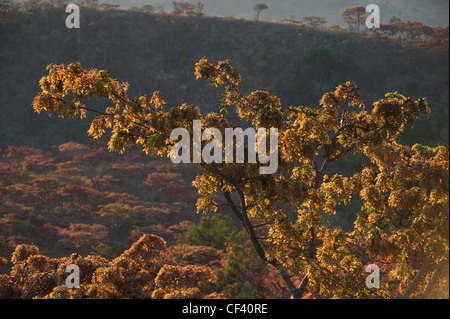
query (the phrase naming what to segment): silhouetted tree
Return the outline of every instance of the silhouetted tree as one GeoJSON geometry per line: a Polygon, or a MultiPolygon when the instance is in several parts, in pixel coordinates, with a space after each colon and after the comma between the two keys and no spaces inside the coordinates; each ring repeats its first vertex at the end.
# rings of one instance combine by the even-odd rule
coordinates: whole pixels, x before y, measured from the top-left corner
{"type": "Polygon", "coordinates": [[[353,7],[347,8],[343,11],[343,16],[344,20],[349,26],[350,29],[353,29],[359,34],[366,18],[367,18],[367,15],[365,7],[361,6],[357,6],[353,7]]]}
{"type": "Polygon", "coordinates": [[[259,20],[260,16],[260,13],[264,10],[268,9],[268,8],[267,4],[263,3],[259,3],[257,4],[253,7],[253,10],[257,11],[256,12],[256,20],[259,20]]]}

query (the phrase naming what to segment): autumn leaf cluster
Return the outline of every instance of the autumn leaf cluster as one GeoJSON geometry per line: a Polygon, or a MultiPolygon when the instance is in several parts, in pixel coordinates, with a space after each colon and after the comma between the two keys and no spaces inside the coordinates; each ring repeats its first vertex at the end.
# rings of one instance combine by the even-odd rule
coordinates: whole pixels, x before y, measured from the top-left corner
{"type": "MultiPolygon", "coordinates": [[[[165,241],[160,237],[153,235],[144,235],[120,256],[112,260],[93,255],[83,257],[78,254],[73,254],[69,257],[61,258],[50,258],[40,254],[38,247],[31,245],[18,245],[12,255],[11,261],[13,265],[10,274],[0,274],[0,298],[36,298],[53,299],[92,298],[99,299],[110,298],[204,298],[208,296],[198,287],[216,280],[210,268],[190,265],[186,266],[179,266],[164,264],[167,251],[165,241]],[[67,265],[75,265],[79,267],[80,273],[80,287],[71,289],[67,287],[66,280],[70,272],[66,272],[67,265]]],[[[220,294],[211,294],[209,297],[214,298],[220,297],[220,294]]],[[[2,265],[6,263],[6,258],[1,258],[2,265]]]]}

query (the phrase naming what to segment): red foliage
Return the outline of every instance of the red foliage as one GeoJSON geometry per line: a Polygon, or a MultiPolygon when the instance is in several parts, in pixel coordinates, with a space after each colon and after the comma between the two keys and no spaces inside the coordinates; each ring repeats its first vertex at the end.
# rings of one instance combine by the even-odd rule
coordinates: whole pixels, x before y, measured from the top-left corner
{"type": "Polygon", "coordinates": [[[130,239],[133,243],[134,242],[140,238],[143,234],[153,234],[164,239],[168,244],[172,244],[175,243],[175,234],[172,230],[168,228],[168,225],[164,225],[158,224],[157,225],[143,226],[134,226],[131,232],[130,233],[130,239]]]}
{"type": "Polygon", "coordinates": [[[32,155],[39,155],[42,153],[41,150],[33,148],[22,146],[9,146],[6,150],[6,157],[11,158],[32,155]]]}
{"type": "Polygon", "coordinates": [[[175,11],[182,13],[190,10],[194,10],[196,6],[193,4],[192,3],[179,1],[180,2],[174,1],[172,1],[172,5],[175,11]]]}
{"type": "Polygon", "coordinates": [[[11,236],[7,237],[7,245],[12,248],[16,247],[21,244],[31,244],[35,241],[31,238],[18,235],[16,236],[11,236]]]}
{"type": "Polygon", "coordinates": [[[40,154],[36,155],[29,155],[24,158],[22,162],[22,166],[25,170],[29,170],[43,168],[48,168],[50,169],[55,167],[56,165],[52,162],[54,162],[54,158],[50,158],[40,154]]]}
{"type": "Polygon", "coordinates": [[[80,154],[74,156],[73,159],[75,161],[84,161],[89,160],[93,158],[98,158],[98,157],[106,152],[105,148],[100,147],[93,150],[91,149],[87,150],[87,151],[80,154]]]}
{"type": "Polygon", "coordinates": [[[148,174],[146,180],[142,183],[145,185],[150,186],[154,186],[158,187],[158,191],[163,191],[167,189],[167,187],[175,186],[176,185],[180,183],[181,179],[181,175],[177,173],[158,171],[160,172],[155,172],[148,174]]]}
{"type": "Polygon", "coordinates": [[[12,195],[16,195],[20,196],[27,197],[33,194],[34,190],[34,187],[26,184],[18,183],[16,184],[10,185],[6,187],[6,191],[11,193],[12,195]]]}
{"type": "Polygon", "coordinates": [[[362,6],[353,6],[355,7],[350,7],[345,9],[343,12],[344,15],[361,15],[366,13],[366,8],[362,6]]]}
{"type": "Polygon", "coordinates": [[[355,7],[350,7],[345,9],[343,12],[343,16],[344,20],[348,25],[352,27],[352,26],[356,28],[357,33],[359,33],[361,29],[361,27],[366,16],[366,8],[362,6],[353,6],[355,7]]]}
{"type": "Polygon", "coordinates": [[[410,21],[408,20],[405,25],[406,27],[406,31],[410,39],[427,40],[431,38],[434,32],[434,30],[432,27],[428,26],[421,22],[414,21],[410,21]]]}
{"type": "Polygon", "coordinates": [[[381,24],[379,29],[376,30],[378,34],[386,38],[393,38],[406,39],[413,42],[413,46],[417,46],[422,44],[431,45],[435,44],[440,45],[448,43],[448,27],[443,28],[441,27],[434,27],[428,26],[421,22],[407,20],[406,22],[396,21],[390,24],[381,24]]]}
{"type": "Polygon", "coordinates": [[[169,259],[171,263],[182,266],[191,265],[205,265],[214,270],[223,267],[223,261],[226,257],[226,253],[221,250],[206,246],[175,245],[170,247],[169,248],[169,259]]]}
{"type": "Polygon", "coordinates": [[[90,253],[93,247],[97,246],[101,243],[105,243],[108,238],[108,229],[104,226],[99,224],[95,224],[91,225],[78,223],[79,224],[72,224],[67,228],[58,228],[58,234],[63,238],[57,243],[61,247],[65,246],[73,252],[74,248],[78,251],[85,254],[90,253]]]}
{"type": "Polygon", "coordinates": [[[111,192],[105,197],[108,199],[112,200],[117,203],[132,205],[136,205],[139,203],[139,199],[135,196],[131,194],[127,193],[121,193],[111,192]]]}
{"type": "Polygon", "coordinates": [[[60,192],[63,194],[71,196],[78,200],[96,201],[100,200],[103,196],[104,195],[100,192],[94,189],[89,187],[70,184],[71,185],[67,185],[60,188],[60,192]]]}
{"type": "Polygon", "coordinates": [[[115,168],[119,169],[121,173],[125,174],[129,174],[134,172],[142,170],[142,167],[137,165],[123,164],[115,166],[115,168]]]}
{"type": "Polygon", "coordinates": [[[0,174],[11,174],[12,172],[11,168],[7,163],[1,162],[0,163],[0,174]]]}
{"type": "Polygon", "coordinates": [[[119,182],[119,179],[113,177],[112,175],[108,174],[107,175],[97,176],[92,178],[92,183],[93,181],[94,186],[105,189],[110,187],[115,183],[119,182]]]}
{"type": "Polygon", "coordinates": [[[66,161],[68,162],[64,162],[56,164],[55,174],[56,173],[63,175],[70,174],[81,173],[82,171],[82,169],[73,166],[77,165],[76,164],[75,161],[66,161]]]}
{"type": "Polygon", "coordinates": [[[164,164],[161,164],[156,167],[156,171],[161,172],[172,172],[174,167],[173,168],[173,163],[172,165],[167,163],[162,163],[164,164]]]}
{"type": "MultiPolygon", "coordinates": [[[[180,222],[182,205],[162,204],[161,198],[171,193],[179,196],[187,184],[185,175],[178,174],[173,164],[157,159],[143,159],[141,152],[134,152],[131,147],[126,163],[122,158],[110,153],[105,153],[105,149],[86,144],[71,142],[53,148],[52,153],[28,147],[11,146],[2,150],[0,161],[0,256],[8,256],[17,245],[40,242],[45,253],[51,256],[60,256],[76,251],[85,254],[93,253],[111,257],[119,255],[124,247],[119,242],[125,243],[129,239],[138,240],[143,233],[153,233],[161,236],[170,243],[174,244],[178,235],[188,229],[188,222],[180,222]],[[140,172],[135,174],[136,184],[141,183],[148,173],[155,173],[153,182],[158,183],[161,191],[153,200],[157,201],[143,203],[137,195],[139,191],[130,187],[131,181],[129,177],[132,172],[140,172]],[[99,214],[104,207],[109,207],[112,216],[99,218],[99,214]],[[18,227],[23,228],[19,236],[18,227]],[[165,183],[169,184],[170,188],[165,188],[165,183]]],[[[143,192],[148,193],[148,189],[143,192]]]]}

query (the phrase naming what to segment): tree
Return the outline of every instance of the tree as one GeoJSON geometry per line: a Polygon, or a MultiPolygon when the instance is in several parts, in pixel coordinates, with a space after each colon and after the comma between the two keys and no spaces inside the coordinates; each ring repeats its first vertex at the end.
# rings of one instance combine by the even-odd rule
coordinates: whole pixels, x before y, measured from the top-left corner
{"type": "Polygon", "coordinates": [[[148,13],[154,13],[155,11],[155,10],[154,6],[153,6],[149,4],[146,4],[142,6],[139,8],[139,12],[140,11],[148,13]]]}
{"type": "Polygon", "coordinates": [[[409,21],[409,19],[406,23],[406,30],[408,38],[412,40],[418,40],[427,39],[431,38],[434,32],[434,30],[432,27],[428,26],[421,22],[413,21],[409,21]]]}
{"type": "Polygon", "coordinates": [[[73,248],[77,251],[83,254],[89,254],[94,247],[105,243],[107,239],[108,235],[108,230],[105,226],[98,224],[91,225],[83,224],[71,224],[69,228],[60,228],[58,231],[60,236],[65,238],[61,240],[62,244],[63,242],[70,243],[73,248]]]}
{"type": "Polygon", "coordinates": [[[448,46],[449,38],[449,26],[443,27],[437,26],[434,28],[434,32],[432,37],[435,42],[439,44],[447,44],[448,46]]]}
{"type": "Polygon", "coordinates": [[[201,15],[203,15],[204,3],[200,2],[199,1],[196,5],[195,9],[195,13],[200,16],[201,15]]]}
{"type": "Polygon", "coordinates": [[[187,13],[193,11],[197,6],[191,3],[187,2],[179,1],[180,2],[174,1],[172,1],[172,6],[174,9],[174,13],[180,14],[185,13],[187,13]]]}
{"type": "Polygon", "coordinates": [[[256,20],[259,20],[260,16],[260,13],[264,10],[268,9],[268,8],[267,4],[263,3],[259,3],[257,4],[253,7],[253,10],[257,11],[256,12],[256,20]]]}
{"type": "Polygon", "coordinates": [[[242,234],[232,225],[232,219],[229,217],[218,213],[211,217],[207,216],[202,217],[199,224],[191,227],[179,240],[182,243],[186,243],[190,245],[207,246],[213,247],[217,249],[226,250],[226,244],[236,244],[240,243],[242,234]]]}
{"type": "Polygon", "coordinates": [[[390,21],[391,24],[397,22],[401,22],[401,18],[400,18],[396,16],[392,16],[389,21],[390,21]]]}
{"type": "Polygon", "coordinates": [[[233,299],[238,298],[246,299],[251,298],[263,299],[282,298],[289,295],[281,277],[277,271],[273,266],[267,264],[257,256],[250,243],[247,242],[242,245],[229,245],[227,249],[227,254],[225,259],[223,268],[219,268],[214,272],[217,277],[216,283],[224,297],[233,299]]]}
{"type": "Polygon", "coordinates": [[[367,17],[367,15],[365,7],[361,6],[354,6],[356,7],[351,7],[347,8],[343,11],[343,15],[344,21],[348,24],[350,29],[355,29],[356,33],[360,33],[363,25],[367,17]]]}
{"type": "MultiPolygon", "coordinates": [[[[442,275],[442,270],[448,264],[449,228],[448,218],[449,166],[449,146],[443,144],[437,147],[400,145],[396,140],[405,127],[419,117],[430,112],[426,99],[413,99],[397,93],[388,93],[368,108],[362,102],[357,84],[349,82],[340,84],[334,91],[324,94],[317,107],[295,106],[283,107],[279,97],[267,90],[255,90],[246,95],[240,91],[241,76],[227,60],[214,64],[203,58],[195,66],[195,76],[209,81],[211,85],[225,87],[224,102],[227,107],[235,107],[239,117],[257,128],[278,128],[278,171],[271,175],[259,174],[260,163],[200,162],[201,170],[193,183],[200,195],[197,204],[198,212],[218,211],[219,206],[226,206],[241,224],[259,258],[277,269],[292,297],[300,298],[309,293],[325,298],[399,297],[448,295],[448,276],[442,275]],[[362,200],[361,212],[355,217],[353,230],[345,231],[330,221],[338,205],[347,205],[353,198],[362,200]],[[346,177],[337,169],[348,154],[363,156],[368,160],[366,166],[346,177]],[[384,266],[380,289],[371,290],[366,287],[366,266],[372,264],[384,266]]],[[[215,127],[223,134],[225,129],[233,127],[224,114],[210,113],[204,116],[196,105],[184,104],[165,110],[160,92],[131,98],[127,95],[128,84],[113,77],[106,70],[84,69],[78,62],[65,65],[48,65],[47,73],[40,81],[40,91],[32,103],[36,112],[46,111],[51,115],[85,118],[88,111],[95,112],[88,134],[99,139],[107,130],[111,130],[108,144],[109,150],[123,153],[127,145],[138,143],[146,154],[154,152],[162,156],[169,156],[171,147],[177,142],[170,137],[174,128],[185,128],[193,135],[193,120],[200,120],[202,128],[215,127]],[[108,98],[112,105],[103,110],[87,107],[83,101],[94,96],[108,98]]]]}
{"type": "Polygon", "coordinates": [[[307,25],[309,25],[313,27],[318,27],[327,23],[325,19],[321,17],[313,16],[306,16],[308,17],[304,17],[304,21],[305,21],[307,25]]]}
{"type": "Polygon", "coordinates": [[[395,35],[395,29],[392,24],[380,24],[380,28],[376,30],[377,32],[385,38],[392,37],[395,35]]]}
{"type": "Polygon", "coordinates": [[[438,32],[439,28],[435,28],[428,26],[421,22],[411,21],[407,20],[406,23],[401,22],[399,18],[393,17],[391,19],[391,24],[381,24],[377,32],[382,34],[385,37],[403,37],[411,41],[425,41],[435,39],[438,32]]]}
{"type": "Polygon", "coordinates": [[[3,0],[1,1],[0,2],[0,12],[5,13],[5,12],[9,12],[13,7],[13,4],[11,0],[3,0]]]}

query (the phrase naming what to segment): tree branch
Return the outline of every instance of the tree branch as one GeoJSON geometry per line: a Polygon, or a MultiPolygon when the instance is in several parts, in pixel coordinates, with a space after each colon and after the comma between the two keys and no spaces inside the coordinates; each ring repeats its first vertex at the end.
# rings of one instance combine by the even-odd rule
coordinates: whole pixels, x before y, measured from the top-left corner
{"type": "Polygon", "coordinates": [[[434,272],[431,278],[423,292],[421,294],[421,298],[428,298],[441,275],[444,269],[446,263],[448,263],[449,252],[447,249],[447,251],[437,264],[434,272]]]}
{"type": "Polygon", "coordinates": [[[35,280],[27,291],[24,296],[24,299],[27,299],[30,293],[34,288],[34,286],[38,283],[36,282],[41,282],[41,279],[46,276],[51,274],[54,273],[54,270],[52,270],[47,272],[46,272],[41,275],[35,280]]]}
{"type": "MultiPolygon", "coordinates": [[[[78,106],[78,109],[83,109],[94,113],[99,114],[106,116],[113,117],[116,115],[114,114],[106,113],[95,109],[89,108],[85,106],[78,106]]],[[[151,131],[152,129],[144,124],[135,121],[131,121],[131,123],[145,128],[151,131]]],[[[50,97],[54,99],[63,103],[67,103],[68,104],[72,102],[70,102],[53,96],[49,94],[50,97]]]]}
{"type": "Polygon", "coordinates": [[[245,196],[238,184],[234,180],[234,179],[227,175],[213,162],[211,165],[215,169],[217,173],[230,183],[234,188],[239,196],[241,203],[241,209],[239,210],[233,201],[229,192],[224,192],[224,195],[229,205],[233,212],[238,218],[249,236],[253,247],[260,258],[269,264],[275,267],[279,272],[290,292],[295,299],[301,298],[305,292],[306,286],[309,280],[307,275],[304,277],[300,286],[297,289],[290,276],[284,266],[276,259],[268,259],[266,256],[265,251],[258,239],[253,226],[248,218],[247,207],[248,207],[245,200],[245,196]]]}

